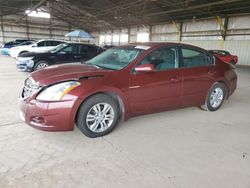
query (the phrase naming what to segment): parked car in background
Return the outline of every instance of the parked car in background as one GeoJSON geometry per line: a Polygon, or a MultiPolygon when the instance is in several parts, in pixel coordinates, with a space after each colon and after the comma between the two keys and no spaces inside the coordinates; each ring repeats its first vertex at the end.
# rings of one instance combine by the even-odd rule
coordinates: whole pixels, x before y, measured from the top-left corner
{"type": "Polygon", "coordinates": [[[16,46],[26,42],[28,42],[32,40],[28,40],[24,39],[24,40],[19,39],[21,40],[16,39],[18,40],[8,42],[2,45],[1,53],[4,55],[9,55],[9,49],[16,46]]]}
{"type": "Polygon", "coordinates": [[[36,42],[32,40],[30,41],[26,41],[16,45],[14,45],[11,47],[6,48],[2,48],[2,54],[7,55],[9,55],[10,51],[11,48],[16,47],[28,45],[30,45],[36,42]]]}
{"type": "Polygon", "coordinates": [[[28,52],[46,52],[52,49],[56,46],[62,43],[65,43],[65,41],[55,40],[50,39],[48,40],[40,40],[36,42],[35,43],[30,45],[26,45],[14,47],[10,49],[10,53],[9,53],[11,57],[17,58],[20,54],[28,52]]]}
{"type": "Polygon", "coordinates": [[[25,122],[33,127],[43,130],[52,131],[60,131],[73,130],[75,123],[82,133],[89,137],[97,137],[106,135],[114,129],[120,119],[125,120],[132,116],[168,110],[190,106],[202,106],[202,108],[211,111],[215,111],[219,109],[225,100],[235,91],[237,83],[237,76],[232,66],[216,58],[210,53],[200,48],[188,45],[172,43],[139,43],[137,44],[131,44],[110,49],[93,58],[81,65],[76,65],[70,64],[50,67],[34,72],[25,80],[23,89],[20,93],[20,106],[21,110],[20,115],[25,122]]]}
{"type": "Polygon", "coordinates": [[[209,52],[213,53],[213,54],[223,61],[229,63],[233,65],[236,65],[238,61],[238,57],[235,55],[231,55],[228,51],[222,50],[209,50],[209,52]]]}
{"type": "Polygon", "coordinates": [[[18,69],[22,71],[29,71],[29,72],[44,68],[51,65],[61,64],[65,63],[80,62],[88,60],[99,54],[104,51],[104,49],[100,47],[94,45],[79,43],[63,43],[48,52],[42,53],[29,52],[20,54],[17,58],[16,64],[18,69]]]}

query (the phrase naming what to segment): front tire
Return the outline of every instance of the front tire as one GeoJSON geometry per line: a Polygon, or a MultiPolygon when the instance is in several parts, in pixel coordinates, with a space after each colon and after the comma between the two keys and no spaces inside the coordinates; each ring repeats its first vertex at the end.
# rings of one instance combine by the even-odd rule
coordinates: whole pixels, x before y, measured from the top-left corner
{"type": "Polygon", "coordinates": [[[117,103],[110,97],[104,94],[96,94],[88,99],[80,106],[76,120],[76,124],[82,133],[88,137],[92,138],[99,137],[103,136],[109,133],[114,129],[118,122],[119,116],[119,109],[117,103]]]}
{"type": "Polygon", "coordinates": [[[226,96],[226,88],[224,84],[222,83],[216,82],[210,89],[207,95],[207,97],[204,105],[201,106],[202,109],[209,111],[215,111],[219,109],[222,105],[226,96]]]}
{"type": "Polygon", "coordinates": [[[36,63],[34,67],[34,71],[38,70],[43,69],[49,66],[48,62],[44,61],[40,61],[36,63]]]}

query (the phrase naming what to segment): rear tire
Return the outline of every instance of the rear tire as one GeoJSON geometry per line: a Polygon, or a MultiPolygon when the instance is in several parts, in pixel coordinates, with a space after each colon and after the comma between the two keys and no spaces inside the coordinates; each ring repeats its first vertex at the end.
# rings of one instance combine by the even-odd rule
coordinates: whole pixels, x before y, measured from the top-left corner
{"type": "Polygon", "coordinates": [[[119,110],[118,105],[114,99],[104,94],[96,94],[88,99],[83,103],[81,105],[78,111],[76,122],[77,127],[79,128],[82,133],[88,137],[92,138],[99,137],[103,136],[109,133],[114,129],[118,122],[119,118],[119,110]]]}
{"type": "Polygon", "coordinates": [[[202,109],[208,111],[215,111],[219,109],[222,105],[227,94],[226,95],[226,91],[227,93],[225,85],[222,83],[216,82],[210,89],[207,95],[207,97],[204,105],[201,106],[202,109]]]}

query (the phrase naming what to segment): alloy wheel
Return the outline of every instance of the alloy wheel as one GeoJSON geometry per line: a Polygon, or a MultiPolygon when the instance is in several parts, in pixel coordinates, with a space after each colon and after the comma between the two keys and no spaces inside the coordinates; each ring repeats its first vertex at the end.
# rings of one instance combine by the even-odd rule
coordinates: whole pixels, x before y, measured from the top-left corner
{"type": "Polygon", "coordinates": [[[41,63],[37,65],[37,70],[41,69],[45,69],[43,68],[48,67],[48,64],[44,63],[41,63]]]}
{"type": "Polygon", "coordinates": [[[224,95],[223,90],[220,88],[215,88],[212,92],[210,96],[210,103],[213,108],[217,108],[222,103],[224,95]]]}
{"type": "Polygon", "coordinates": [[[112,106],[110,104],[106,103],[97,103],[99,104],[95,104],[88,112],[86,118],[86,123],[88,128],[93,132],[98,133],[103,132],[109,128],[112,124],[115,118],[114,114],[114,110],[112,106]]]}

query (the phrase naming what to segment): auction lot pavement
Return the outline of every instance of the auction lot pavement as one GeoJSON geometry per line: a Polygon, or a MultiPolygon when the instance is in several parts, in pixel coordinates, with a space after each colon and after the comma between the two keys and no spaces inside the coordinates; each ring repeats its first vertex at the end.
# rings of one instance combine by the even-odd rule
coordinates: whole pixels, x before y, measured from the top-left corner
{"type": "Polygon", "coordinates": [[[122,123],[110,134],[101,138],[91,139],[84,136],[77,128],[70,132],[45,132],[34,129],[26,125],[20,120],[18,110],[18,95],[24,79],[29,74],[16,71],[14,59],[4,56],[0,56],[0,176],[0,188],[15,187],[33,187],[60,187],[71,188],[75,187],[98,188],[102,187],[129,188],[141,187],[156,188],[160,187],[175,188],[250,188],[250,67],[238,67],[238,88],[231,98],[227,100],[218,112],[207,112],[194,107],[137,117],[122,123]]]}

